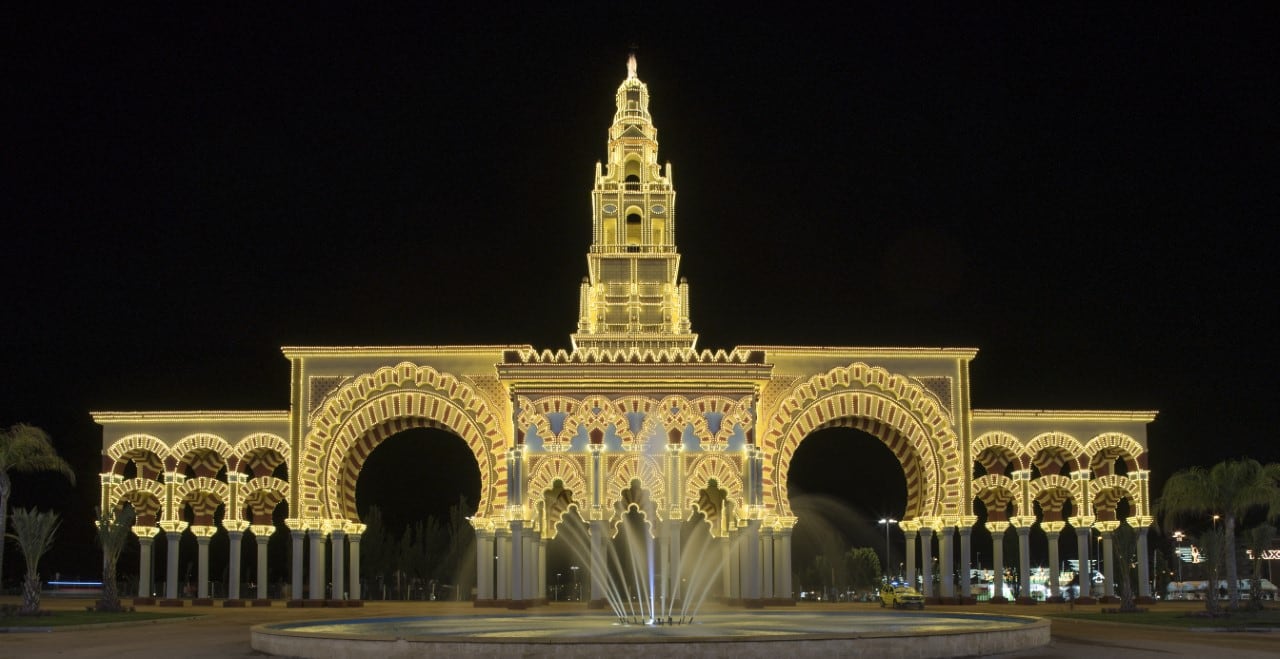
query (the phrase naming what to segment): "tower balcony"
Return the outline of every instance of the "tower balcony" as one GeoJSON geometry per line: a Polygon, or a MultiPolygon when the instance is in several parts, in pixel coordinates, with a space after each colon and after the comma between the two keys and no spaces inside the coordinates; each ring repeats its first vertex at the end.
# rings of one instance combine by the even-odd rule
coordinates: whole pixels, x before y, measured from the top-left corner
{"type": "Polygon", "coordinates": [[[616,192],[620,191],[629,192],[668,192],[672,190],[672,186],[668,183],[658,182],[643,183],[639,182],[615,182],[603,181],[597,183],[597,191],[608,192],[616,192]]]}

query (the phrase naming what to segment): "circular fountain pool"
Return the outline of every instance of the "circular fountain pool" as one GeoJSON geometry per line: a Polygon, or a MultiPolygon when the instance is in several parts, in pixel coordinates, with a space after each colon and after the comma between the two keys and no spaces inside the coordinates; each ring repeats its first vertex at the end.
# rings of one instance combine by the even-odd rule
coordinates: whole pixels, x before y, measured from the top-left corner
{"type": "Polygon", "coordinates": [[[521,615],[385,618],[264,624],[250,630],[253,649],[271,654],[301,657],[370,657],[447,656],[602,657],[621,659],[656,655],[747,658],[757,656],[801,656],[935,657],[972,656],[1014,651],[1043,645],[1049,642],[1049,622],[1031,617],[951,613],[755,611],[706,614],[685,625],[627,625],[602,615],[521,615]]]}

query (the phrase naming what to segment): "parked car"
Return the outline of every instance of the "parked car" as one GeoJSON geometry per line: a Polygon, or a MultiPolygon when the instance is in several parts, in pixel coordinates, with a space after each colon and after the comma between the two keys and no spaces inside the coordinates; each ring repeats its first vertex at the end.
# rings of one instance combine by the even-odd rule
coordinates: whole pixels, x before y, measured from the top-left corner
{"type": "Polygon", "coordinates": [[[894,608],[907,608],[912,607],[923,610],[924,606],[924,596],[914,588],[904,585],[883,584],[880,589],[881,607],[890,606],[894,608]]]}

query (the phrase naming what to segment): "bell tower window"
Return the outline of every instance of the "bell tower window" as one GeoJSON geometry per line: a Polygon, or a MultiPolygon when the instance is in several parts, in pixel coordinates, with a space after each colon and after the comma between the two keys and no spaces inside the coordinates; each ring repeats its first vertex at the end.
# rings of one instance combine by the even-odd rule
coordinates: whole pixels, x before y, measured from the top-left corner
{"type": "Polygon", "coordinates": [[[626,242],[628,246],[639,246],[642,242],[642,218],[639,212],[628,212],[626,219],[626,242]]]}

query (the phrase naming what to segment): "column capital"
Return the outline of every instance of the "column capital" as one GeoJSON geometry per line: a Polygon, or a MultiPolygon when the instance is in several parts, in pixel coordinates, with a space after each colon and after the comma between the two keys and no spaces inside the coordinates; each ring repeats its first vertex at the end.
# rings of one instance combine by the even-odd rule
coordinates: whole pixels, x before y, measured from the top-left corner
{"type": "Polygon", "coordinates": [[[1015,527],[1020,529],[1024,528],[1028,529],[1036,523],[1036,517],[1033,515],[1022,515],[1020,516],[1014,516],[1009,519],[1010,524],[1015,527]]]}
{"type": "Polygon", "coordinates": [[[308,527],[303,532],[313,539],[320,538],[324,538],[327,534],[327,530],[322,526],[308,527]]]}
{"type": "Polygon", "coordinates": [[[1059,534],[1065,527],[1065,522],[1059,521],[1053,521],[1049,522],[1041,522],[1041,527],[1046,533],[1059,534]]]}
{"type": "Polygon", "coordinates": [[[921,526],[920,520],[915,519],[910,520],[903,520],[899,521],[898,526],[905,533],[911,533],[913,534],[917,532],[921,526]]]}
{"type": "Polygon", "coordinates": [[[224,518],[222,526],[229,532],[242,533],[250,526],[249,522],[242,520],[225,520],[224,518]]]}
{"type": "Polygon", "coordinates": [[[159,527],[167,533],[181,533],[188,527],[188,523],[184,521],[164,520],[157,523],[159,527]]]}
{"type": "Polygon", "coordinates": [[[350,537],[359,538],[367,529],[367,524],[356,522],[347,522],[344,527],[345,533],[350,537]]]}
{"type": "Polygon", "coordinates": [[[273,525],[249,525],[249,531],[256,537],[262,539],[269,538],[277,528],[273,525]]]}
{"type": "Polygon", "coordinates": [[[1094,528],[1096,528],[1105,535],[1109,535],[1119,527],[1120,523],[1119,521],[1099,521],[1094,523],[1094,528]]]}
{"type": "Polygon", "coordinates": [[[1154,516],[1139,515],[1128,517],[1125,521],[1138,532],[1146,532],[1150,526],[1154,523],[1154,516]]]}
{"type": "Polygon", "coordinates": [[[985,527],[993,534],[1004,534],[1010,525],[1009,521],[990,521],[985,523],[985,527]]]}
{"type": "Polygon", "coordinates": [[[977,524],[978,518],[976,515],[963,515],[958,518],[958,522],[957,526],[963,528],[970,528],[977,524]]]}
{"type": "Polygon", "coordinates": [[[1095,520],[1095,516],[1074,516],[1067,519],[1070,523],[1070,524],[1078,530],[1082,529],[1086,530],[1091,527],[1095,520]]]}
{"type": "MultiPolygon", "coordinates": [[[[936,530],[941,527],[943,522],[941,517],[920,517],[915,520],[918,525],[918,530],[923,531],[927,529],[931,531],[936,530]]],[[[900,522],[901,525],[904,522],[900,522]]]]}
{"type": "Polygon", "coordinates": [[[140,540],[145,538],[145,539],[150,540],[160,532],[160,528],[156,526],[134,526],[130,529],[140,540]]]}
{"type": "Polygon", "coordinates": [[[189,528],[192,533],[197,539],[197,541],[203,540],[207,542],[209,538],[216,534],[218,527],[211,525],[191,525],[189,528]]]}
{"type": "Polygon", "coordinates": [[[186,479],[186,475],[176,472],[164,472],[163,479],[166,484],[182,485],[186,479]]]}

